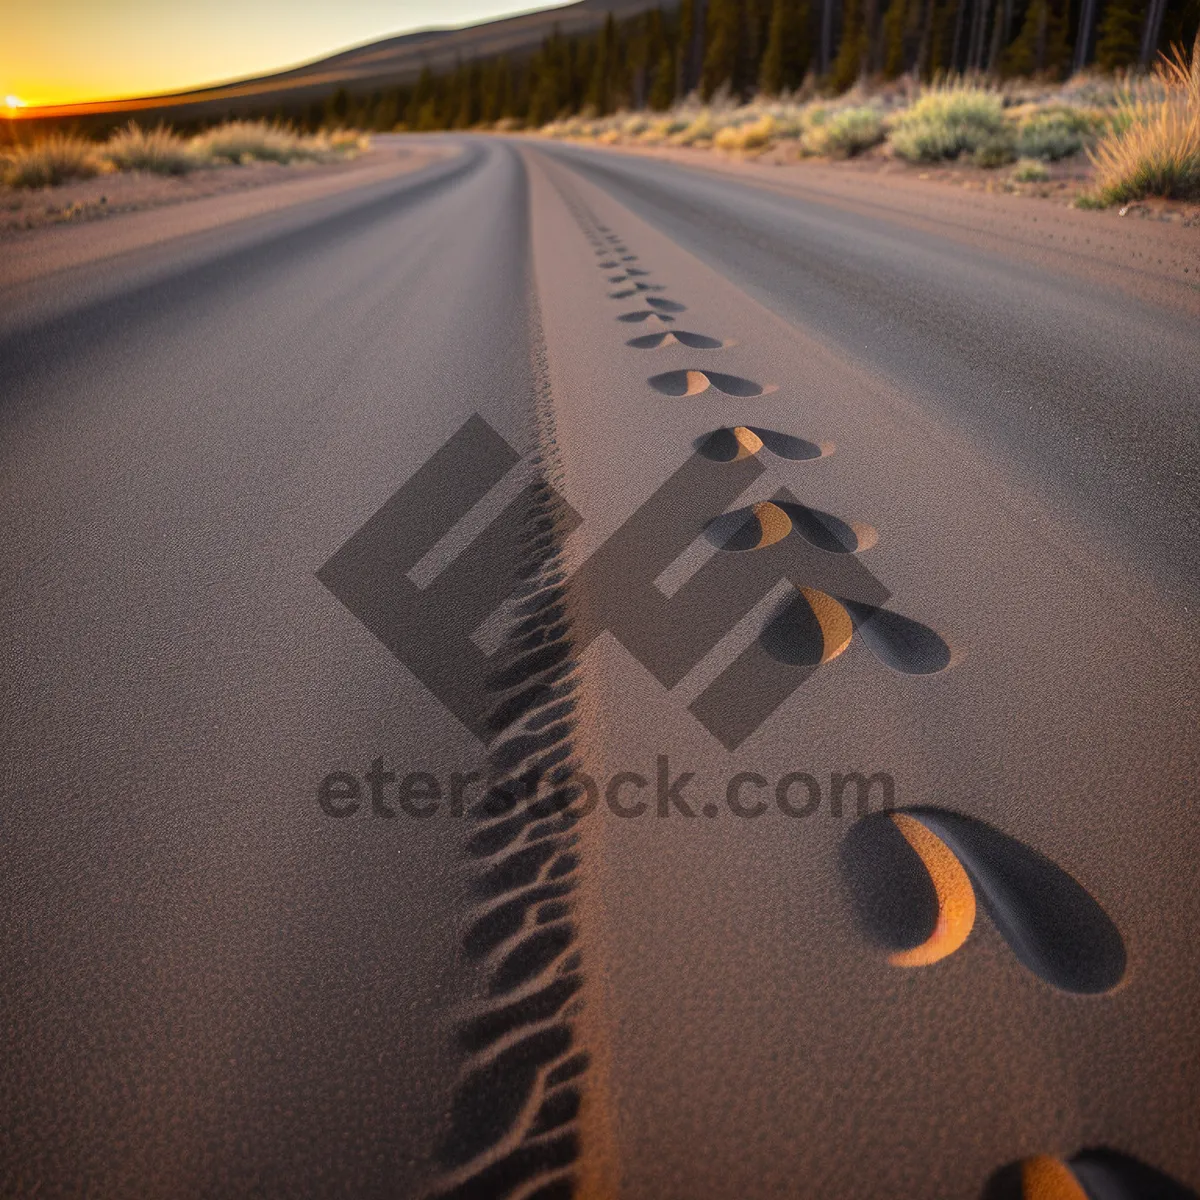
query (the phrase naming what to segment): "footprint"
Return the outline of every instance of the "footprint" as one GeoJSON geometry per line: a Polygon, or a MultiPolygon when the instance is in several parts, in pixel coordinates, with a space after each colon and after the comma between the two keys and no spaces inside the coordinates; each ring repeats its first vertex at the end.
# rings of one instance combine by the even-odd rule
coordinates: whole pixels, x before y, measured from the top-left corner
{"type": "Polygon", "coordinates": [[[1131,1155],[1104,1147],[1084,1149],[1065,1162],[1049,1155],[1037,1155],[1009,1165],[992,1176],[984,1190],[984,1200],[1198,1200],[1196,1192],[1131,1155]]]}
{"type": "MultiPolygon", "coordinates": [[[[757,454],[764,447],[761,438],[750,428],[743,426],[728,428],[721,428],[700,437],[694,443],[698,453],[712,461],[729,462],[743,459],[757,454]]],[[[633,339],[639,342],[646,339],[633,339]]]]}
{"type": "Polygon", "coordinates": [[[688,397],[701,394],[711,387],[728,395],[743,397],[761,396],[767,391],[763,386],[750,380],[731,375],[697,370],[675,370],[651,377],[648,382],[653,388],[662,394],[674,397],[688,397]]]}
{"type": "Polygon", "coordinates": [[[946,810],[925,807],[868,815],[853,828],[843,857],[865,926],[887,942],[887,931],[869,916],[882,910],[863,892],[872,886],[867,880],[889,880],[895,886],[889,900],[894,909],[904,909],[913,928],[928,926],[929,884],[933,889],[935,920],[923,937],[913,944],[891,944],[891,962],[898,966],[929,965],[956,951],[966,940],[974,923],[976,896],[1019,961],[1049,984],[1073,994],[1097,994],[1113,990],[1125,975],[1126,951],[1118,929],[1094,898],[1061,867],[1023,843],[977,819],[946,810]],[[905,866],[899,844],[881,833],[880,820],[892,822],[929,878],[925,887],[913,886],[919,872],[911,858],[905,866]],[[875,861],[865,869],[874,851],[875,861]]]}
{"type": "Polygon", "coordinates": [[[686,311],[686,306],[674,301],[667,299],[655,297],[646,297],[646,303],[654,308],[664,312],[679,313],[686,311]]]}
{"type": "Polygon", "coordinates": [[[839,554],[861,552],[873,546],[877,540],[877,533],[871,526],[860,523],[848,523],[828,513],[808,507],[799,502],[777,501],[791,520],[793,526],[801,537],[810,544],[826,552],[839,554]]]}
{"type": "Polygon", "coordinates": [[[740,552],[765,548],[783,539],[791,530],[791,522],[781,507],[771,502],[762,502],[718,516],[705,527],[705,536],[712,544],[725,551],[740,552]]]}
{"type": "Polygon", "coordinates": [[[789,665],[815,667],[830,662],[844,652],[850,643],[854,627],[844,608],[832,596],[808,587],[799,587],[763,630],[759,640],[764,650],[775,660],[789,665]]]}
{"type": "Polygon", "coordinates": [[[843,842],[839,863],[852,895],[857,921],[870,937],[889,949],[888,961],[896,967],[914,967],[934,964],[959,949],[973,929],[976,913],[975,894],[965,870],[943,841],[913,816],[900,811],[869,814],[856,823],[843,842]]]}
{"type": "Polygon", "coordinates": [[[638,310],[620,315],[617,320],[628,323],[642,322],[652,317],[664,323],[670,323],[674,321],[674,317],[650,309],[645,310],[638,310]]]}
{"type": "Polygon", "coordinates": [[[693,349],[717,349],[725,345],[720,340],[696,333],[681,331],[665,331],[660,333],[645,335],[629,340],[626,344],[632,347],[642,349],[652,349],[674,344],[681,344],[693,349]]]}
{"type": "MultiPolygon", "coordinates": [[[[832,446],[815,444],[800,438],[754,427],[738,426],[721,428],[698,438],[694,444],[699,453],[712,461],[729,462],[757,453],[765,447],[773,453],[786,458],[796,460],[815,459],[832,452],[832,446]]],[[[629,345],[648,343],[647,337],[630,340],[629,345]]]]}
{"type": "Polygon", "coordinates": [[[623,299],[650,291],[658,291],[665,290],[665,285],[637,282],[632,287],[613,292],[608,293],[610,299],[623,299]]]}
{"type": "Polygon", "coordinates": [[[651,275],[650,271],[640,268],[629,267],[631,268],[627,268],[627,275],[630,277],[645,277],[651,275]]]}
{"type": "Polygon", "coordinates": [[[621,260],[621,261],[628,262],[637,261],[638,256],[634,254],[623,254],[621,260]]]}
{"type": "Polygon", "coordinates": [[[768,451],[775,455],[786,459],[800,461],[827,456],[833,452],[833,445],[826,443],[816,444],[796,436],[758,427],[749,427],[751,432],[759,438],[768,451]]]}
{"type": "Polygon", "coordinates": [[[865,644],[886,665],[903,674],[925,675],[938,673],[950,665],[952,655],[949,646],[934,630],[923,624],[893,611],[854,601],[843,602],[865,644]]]}
{"type": "Polygon", "coordinates": [[[620,263],[614,260],[608,260],[597,264],[602,269],[615,269],[619,267],[620,263]]]}

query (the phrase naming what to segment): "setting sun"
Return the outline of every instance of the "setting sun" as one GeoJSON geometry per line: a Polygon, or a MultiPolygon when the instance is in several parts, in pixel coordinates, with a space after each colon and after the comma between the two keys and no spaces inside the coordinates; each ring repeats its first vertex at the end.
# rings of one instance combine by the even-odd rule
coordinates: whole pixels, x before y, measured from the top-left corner
{"type": "Polygon", "coordinates": [[[11,94],[5,95],[5,106],[9,109],[25,108],[25,102],[21,100],[18,96],[11,94]]]}

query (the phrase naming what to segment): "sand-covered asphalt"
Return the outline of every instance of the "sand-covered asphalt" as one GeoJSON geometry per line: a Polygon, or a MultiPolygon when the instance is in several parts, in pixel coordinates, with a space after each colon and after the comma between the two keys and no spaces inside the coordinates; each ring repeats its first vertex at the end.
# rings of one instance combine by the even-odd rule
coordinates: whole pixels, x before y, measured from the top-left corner
{"type": "MultiPolygon", "coordinates": [[[[1050,241],[955,199],[909,203],[826,181],[816,189],[531,140],[441,137],[460,152],[404,174],[138,247],[8,289],[0,333],[5,631],[3,925],[5,1195],[506,1195],[978,1197],[991,1173],[1018,1158],[1108,1145],[1200,1187],[1195,1136],[1195,736],[1197,510],[1195,271],[1050,241]],[[930,966],[897,966],[861,917],[872,870],[853,803],[832,811],[831,776],[880,774],[970,871],[980,908],[966,943],[930,966]],[[384,817],[365,783],[374,758],[399,775],[582,769],[648,809],[625,819],[605,807],[575,825],[506,809],[384,817]],[[387,501],[476,415],[527,460],[492,487],[507,460],[478,423],[467,427],[492,464],[433,481],[410,510],[387,501]],[[716,549],[704,527],[723,511],[773,500],[787,516],[779,540],[741,553],[716,549]],[[734,425],[763,431],[757,453],[721,463],[694,451],[734,425]],[[365,781],[352,815],[321,809],[320,781],[339,770],[365,781]],[[454,639],[514,583],[516,627],[483,619],[472,652],[454,639]],[[492,714],[488,748],[438,701],[492,714]],[[765,812],[735,816],[727,785],[736,775],[765,812]],[[762,636],[781,605],[815,618],[762,636]],[[441,685],[429,662],[467,664],[441,685]]],[[[1169,246],[1186,259],[1196,232],[1176,226],[1169,246]]]]}

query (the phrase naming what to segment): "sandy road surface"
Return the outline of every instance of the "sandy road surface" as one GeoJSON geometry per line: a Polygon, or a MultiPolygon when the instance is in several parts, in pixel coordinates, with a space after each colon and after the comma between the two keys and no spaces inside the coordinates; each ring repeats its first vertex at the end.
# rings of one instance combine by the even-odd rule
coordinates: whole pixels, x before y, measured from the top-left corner
{"type": "Polygon", "coordinates": [[[1194,294],[1168,267],[1051,251],[866,195],[817,195],[631,156],[513,141],[444,138],[462,151],[409,174],[135,251],[9,294],[1,345],[5,574],[3,953],[5,1194],[51,1196],[513,1195],[975,1197],[1006,1163],[1104,1145],[1198,1188],[1195,856],[1197,468],[1194,294]],[[527,801],[511,781],[535,768],[561,802],[586,771],[610,799],[582,821],[527,801]],[[856,772],[912,815],[860,817],[852,784],[836,812],[833,776],[856,772]]]}

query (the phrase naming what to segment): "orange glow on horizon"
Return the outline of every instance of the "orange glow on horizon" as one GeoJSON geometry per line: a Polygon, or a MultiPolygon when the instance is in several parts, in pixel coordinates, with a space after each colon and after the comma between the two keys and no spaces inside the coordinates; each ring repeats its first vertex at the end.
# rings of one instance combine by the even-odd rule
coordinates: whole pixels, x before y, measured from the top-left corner
{"type": "Polygon", "coordinates": [[[124,105],[129,100],[173,95],[273,74],[357,46],[420,29],[468,26],[538,8],[557,7],[572,0],[384,0],[343,0],[339,5],[296,3],[292,0],[208,0],[162,4],[160,0],[43,0],[16,7],[5,15],[4,37],[0,39],[0,79],[4,79],[0,117],[25,117],[65,106],[88,105],[91,112],[124,105]]]}

